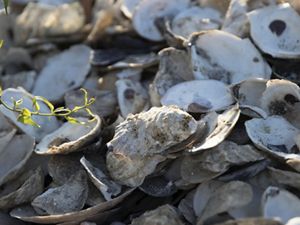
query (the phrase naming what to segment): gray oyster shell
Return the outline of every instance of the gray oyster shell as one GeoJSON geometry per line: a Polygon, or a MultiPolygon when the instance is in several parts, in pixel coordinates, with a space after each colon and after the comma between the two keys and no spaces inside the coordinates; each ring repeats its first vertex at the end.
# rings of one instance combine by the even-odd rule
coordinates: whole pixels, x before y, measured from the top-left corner
{"type": "Polygon", "coordinates": [[[190,115],[176,107],[172,106],[164,107],[152,107],[149,111],[134,115],[129,115],[126,120],[117,126],[115,136],[107,145],[113,150],[107,154],[107,166],[110,173],[113,178],[120,183],[135,187],[141,184],[146,176],[152,173],[158,163],[166,159],[163,155],[164,151],[170,147],[180,143],[197,131],[197,123],[190,115]]]}

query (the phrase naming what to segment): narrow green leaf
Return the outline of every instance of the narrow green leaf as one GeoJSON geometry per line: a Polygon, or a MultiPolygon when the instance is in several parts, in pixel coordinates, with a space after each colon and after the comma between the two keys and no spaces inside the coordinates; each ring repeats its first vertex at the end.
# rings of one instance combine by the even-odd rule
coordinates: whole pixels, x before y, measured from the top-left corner
{"type": "Polygon", "coordinates": [[[22,110],[22,113],[20,113],[17,119],[17,121],[21,122],[21,123],[33,126],[41,128],[40,127],[35,121],[34,122],[31,116],[31,112],[27,109],[26,108],[22,110]]]}
{"type": "Polygon", "coordinates": [[[1,49],[4,43],[4,40],[1,39],[0,42],[0,47],[1,49]]]}
{"type": "Polygon", "coordinates": [[[45,98],[41,96],[37,96],[33,97],[38,101],[41,101],[46,104],[52,113],[53,113],[55,108],[52,103],[45,98]]]}
{"type": "Polygon", "coordinates": [[[83,88],[79,89],[84,93],[84,105],[87,105],[88,103],[88,95],[87,91],[83,88]]]}
{"type": "Polygon", "coordinates": [[[36,97],[35,96],[32,100],[33,106],[36,111],[39,111],[40,109],[40,105],[39,105],[36,97]]]}
{"type": "Polygon", "coordinates": [[[80,110],[81,109],[83,108],[79,106],[75,106],[72,110],[72,112],[76,112],[80,110]]]}
{"type": "Polygon", "coordinates": [[[81,122],[75,118],[74,117],[66,116],[65,118],[69,123],[76,124],[81,124],[81,122]]]}

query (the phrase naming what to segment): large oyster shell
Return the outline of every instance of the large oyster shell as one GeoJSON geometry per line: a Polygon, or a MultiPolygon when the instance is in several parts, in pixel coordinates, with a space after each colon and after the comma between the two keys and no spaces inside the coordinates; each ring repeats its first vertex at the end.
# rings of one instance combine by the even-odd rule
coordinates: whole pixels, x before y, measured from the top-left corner
{"type": "Polygon", "coordinates": [[[262,57],[259,52],[251,42],[249,39],[241,39],[236,36],[226,32],[217,30],[212,30],[193,34],[189,41],[190,47],[189,47],[192,60],[192,64],[195,78],[200,79],[214,79],[219,80],[228,84],[236,83],[251,78],[264,78],[269,79],[271,74],[271,70],[269,66],[262,57]]]}
{"type": "Polygon", "coordinates": [[[35,148],[35,152],[39,154],[68,154],[68,153],[80,150],[83,147],[87,145],[100,133],[101,127],[101,119],[96,115],[94,122],[88,122],[88,119],[84,118],[78,118],[79,121],[86,122],[84,125],[80,124],[73,124],[68,122],[64,123],[61,127],[52,133],[45,136],[35,148]]]}
{"type": "Polygon", "coordinates": [[[84,81],[90,69],[89,56],[90,58],[90,48],[84,45],[75,45],[70,48],[59,54],[52,57],[48,59],[47,64],[43,69],[39,75],[34,87],[33,92],[34,95],[46,96],[49,101],[57,101],[61,100],[66,92],[74,89],[79,87],[84,81]]]}
{"type": "Polygon", "coordinates": [[[162,107],[152,107],[149,111],[134,115],[129,115],[126,120],[116,127],[116,132],[114,137],[107,145],[113,150],[107,154],[107,167],[112,177],[119,182],[131,186],[139,186],[143,181],[145,177],[153,172],[158,163],[165,160],[163,154],[165,150],[175,145],[180,143],[190,137],[197,129],[197,122],[188,114],[173,106],[164,106],[162,107]]]}
{"type": "Polygon", "coordinates": [[[250,22],[251,32],[251,36],[256,44],[262,51],[275,57],[282,58],[300,58],[300,45],[299,40],[300,28],[300,15],[287,3],[278,5],[266,7],[259,9],[253,11],[248,14],[250,22]]]}

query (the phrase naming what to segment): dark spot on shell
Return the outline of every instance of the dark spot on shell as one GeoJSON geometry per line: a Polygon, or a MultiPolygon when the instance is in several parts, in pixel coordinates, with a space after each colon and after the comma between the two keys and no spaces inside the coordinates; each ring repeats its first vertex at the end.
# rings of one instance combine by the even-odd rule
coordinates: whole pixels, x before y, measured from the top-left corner
{"type": "Polygon", "coordinates": [[[125,98],[129,100],[134,99],[135,93],[136,92],[132,89],[126,89],[124,92],[124,94],[125,98]]]}
{"type": "Polygon", "coordinates": [[[275,20],[271,22],[269,26],[269,29],[278,36],[279,36],[283,33],[286,28],[286,23],[284,21],[280,20],[275,20]]]}
{"type": "Polygon", "coordinates": [[[254,57],[253,60],[253,62],[257,62],[255,63],[259,62],[259,59],[256,57],[254,57]]]}
{"type": "Polygon", "coordinates": [[[290,104],[293,105],[298,102],[300,101],[294,96],[295,95],[287,94],[284,98],[285,101],[290,104]]]}
{"type": "Polygon", "coordinates": [[[288,110],[286,106],[286,103],[282,101],[274,101],[272,102],[271,102],[269,106],[269,110],[272,115],[284,115],[287,111],[288,110]]]}
{"type": "Polygon", "coordinates": [[[71,81],[68,85],[68,87],[72,87],[75,83],[75,81],[71,81]]]}
{"type": "Polygon", "coordinates": [[[210,107],[206,107],[208,106],[201,105],[197,103],[192,103],[190,104],[189,105],[187,110],[188,112],[197,113],[206,112],[210,109],[212,108],[210,107]]]}

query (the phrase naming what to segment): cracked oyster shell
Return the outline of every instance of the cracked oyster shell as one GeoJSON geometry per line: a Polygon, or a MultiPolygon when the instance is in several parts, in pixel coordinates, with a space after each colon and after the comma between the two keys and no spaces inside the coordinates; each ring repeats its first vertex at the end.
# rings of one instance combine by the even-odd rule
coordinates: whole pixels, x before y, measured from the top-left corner
{"type": "Polygon", "coordinates": [[[179,216],[176,211],[172,206],[168,205],[163,205],[151,211],[148,211],[144,213],[144,214],[137,218],[133,219],[131,225],[142,225],[140,224],[147,225],[181,225],[185,224],[181,221],[179,216]]]}
{"type": "Polygon", "coordinates": [[[220,12],[212,8],[203,8],[194,6],[183,11],[176,15],[172,21],[171,28],[172,26],[172,31],[177,35],[179,35],[185,38],[187,38],[194,32],[198,32],[203,30],[207,30],[218,29],[222,23],[221,16],[220,12]]]}
{"type": "Polygon", "coordinates": [[[235,101],[229,88],[223,83],[219,81],[213,80],[200,80],[196,81],[188,81],[180,83],[170,88],[164,95],[161,100],[162,105],[176,105],[185,111],[197,113],[216,111],[224,109],[233,104],[235,101]]]}
{"type": "Polygon", "coordinates": [[[84,81],[89,72],[90,68],[89,58],[90,56],[90,48],[84,45],[75,45],[70,48],[57,55],[54,56],[48,59],[47,64],[40,73],[35,84],[33,91],[33,95],[47,96],[48,101],[57,101],[61,100],[66,92],[74,89],[79,87],[84,81]]]}
{"type": "Polygon", "coordinates": [[[88,119],[84,118],[78,118],[79,121],[85,122],[87,123],[83,125],[79,124],[75,124],[67,122],[65,123],[59,128],[55,131],[45,136],[36,146],[35,151],[38,154],[67,154],[76,151],[80,151],[82,147],[84,147],[90,143],[95,138],[99,135],[101,128],[101,119],[96,115],[94,122],[88,122],[88,119]]]}
{"type": "Polygon", "coordinates": [[[192,65],[194,72],[195,79],[213,79],[221,81],[228,84],[234,84],[250,78],[262,78],[269,79],[272,71],[268,64],[267,64],[258,51],[249,39],[241,39],[236,36],[226,32],[217,30],[212,30],[193,34],[190,38],[189,43],[189,48],[192,61],[192,65]]]}
{"type": "Polygon", "coordinates": [[[291,219],[300,215],[300,199],[295,195],[283,189],[278,189],[280,188],[276,187],[271,186],[266,189],[262,198],[262,209],[263,217],[266,218],[275,219],[279,219],[282,223],[286,223],[291,219]]]}
{"type": "Polygon", "coordinates": [[[80,171],[70,178],[64,185],[57,187],[48,189],[47,191],[40,195],[35,198],[31,203],[37,212],[44,214],[44,213],[52,215],[78,211],[82,209],[85,203],[88,196],[87,177],[85,171],[80,171]]]}
{"type": "Polygon", "coordinates": [[[139,35],[149,40],[154,41],[162,41],[163,37],[157,28],[155,24],[156,19],[163,17],[172,16],[176,15],[176,14],[185,9],[189,6],[191,0],[175,0],[171,1],[165,0],[142,0],[135,9],[132,20],[134,29],[136,30],[139,35]]]}
{"type": "MultiPolygon", "coordinates": [[[[27,125],[23,124],[17,121],[18,114],[7,109],[2,105],[0,105],[0,111],[7,117],[19,128],[25,133],[29,135],[39,141],[46,135],[58,128],[59,124],[58,120],[54,117],[42,117],[33,115],[32,117],[35,122],[41,126],[41,128],[33,127],[35,126],[27,125]]],[[[3,101],[11,107],[13,107],[13,102],[12,98],[17,101],[18,100],[23,99],[23,103],[19,106],[22,108],[23,107],[27,108],[31,111],[35,111],[32,102],[33,96],[21,88],[15,89],[9,88],[4,90],[1,96],[2,101],[3,101]]],[[[39,102],[41,112],[49,113],[50,111],[47,105],[42,102],[39,102]]]]}
{"type": "Polygon", "coordinates": [[[127,79],[121,79],[116,82],[118,100],[121,113],[121,114],[125,119],[131,112],[131,114],[135,114],[146,110],[149,108],[148,95],[147,91],[146,90],[139,81],[135,81],[127,79]]]}
{"type": "Polygon", "coordinates": [[[247,133],[253,143],[260,149],[277,156],[285,157],[289,153],[293,153],[292,148],[296,145],[295,138],[300,132],[300,130],[291,125],[287,120],[282,117],[278,116],[270,116],[265,119],[261,119],[257,118],[246,121],[245,125],[247,133]]]}
{"type": "Polygon", "coordinates": [[[157,164],[165,160],[164,151],[173,146],[187,139],[196,132],[198,125],[192,116],[174,106],[169,107],[164,106],[162,107],[152,107],[149,111],[133,115],[129,115],[124,122],[120,123],[116,128],[115,136],[108,144],[110,151],[107,155],[107,167],[113,179],[120,183],[135,187],[141,185],[145,177],[153,172],[157,164]]]}
{"type": "Polygon", "coordinates": [[[300,43],[299,39],[300,31],[300,15],[287,3],[278,5],[266,7],[252,11],[248,15],[250,22],[251,32],[251,36],[254,41],[259,48],[265,53],[269,54],[276,58],[300,58],[300,43]]]}
{"type": "Polygon", "coordinates": [[[17,17],[16,22],[14,29],[14,35],[16,43],[21,43],[25,42],[29,38],[36,38],[34,37],[42,38],[61,35],[69,35],[78,32],[84,25],[85,20],[84,11],[80,3],[76,2],[71,4],[66,4],[59,6],[54,6],[46,5],[35,3],[29,3],[21,14],[17,17]]]}
{"type": "Polygon", "coordinates": [[[0,155],[0,185],[16,177],[21,171],[32,154],[34,145],[34,139],[31,137],[27,135],[15,135],[5,147],[1,150],[0,155]]]}

